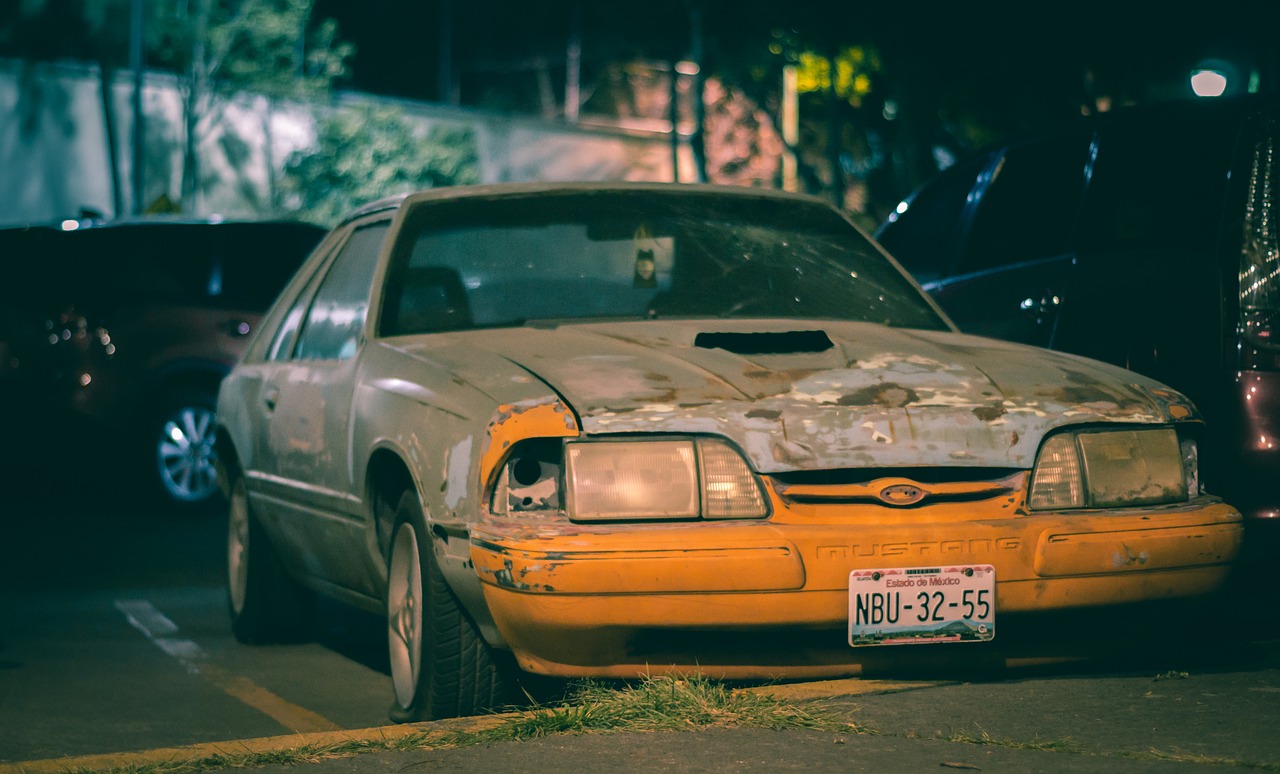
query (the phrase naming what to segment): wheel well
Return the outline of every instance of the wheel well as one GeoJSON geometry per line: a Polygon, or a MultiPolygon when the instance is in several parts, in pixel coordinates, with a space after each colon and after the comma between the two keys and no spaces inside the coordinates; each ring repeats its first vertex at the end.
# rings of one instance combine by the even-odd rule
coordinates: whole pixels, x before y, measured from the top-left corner
{"type": "Polygon", "coordinates": [[[385,557],[389,549],[396,512],[401,497],[405,491],[416,491],[413,478],[401,457],[389,450],[381,449],[374,452],[370,460],[367,477],[367,485],[379,548],[385,557]]]}
{"type": "Polygon", "coordinates": [[[225,496],[230,497],[231,488],[237,477],[241,475],[240,464],[234,444],[228,432],[220,425],[215,431],[214,447],[216,456],[215,465],[217,471],[219,486],[225,496]]]}

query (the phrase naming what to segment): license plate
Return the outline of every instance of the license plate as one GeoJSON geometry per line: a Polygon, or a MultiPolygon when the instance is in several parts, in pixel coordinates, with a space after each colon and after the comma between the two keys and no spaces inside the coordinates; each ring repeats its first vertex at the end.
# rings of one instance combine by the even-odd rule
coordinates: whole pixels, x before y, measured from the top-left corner
{"type": "Polygon", "coordinates": [[[849,577],[849,645],[854,646],[956,642],[982,642],[994,639],[995,593],[995,569],[989,565],[959,565],[927,568],[901,568],[852,571],[849,577]]]}

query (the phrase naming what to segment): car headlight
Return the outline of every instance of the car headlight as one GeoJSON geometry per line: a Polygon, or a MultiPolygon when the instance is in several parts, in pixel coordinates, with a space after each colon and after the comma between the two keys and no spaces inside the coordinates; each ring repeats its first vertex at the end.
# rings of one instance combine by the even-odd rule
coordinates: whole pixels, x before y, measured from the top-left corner
{"type": "Polygon", "coordinates": [[[1181,439],[1173,428],[1115,430],[1087,430],[1061,433],[1049,438],[1042,447],[1032,474],[1028,506],[1034,510],[1118,507],[1186,502],[1190,493],[1199,494],[1196,446],[1192,439],[1181,439]]]}
{"type": "Polygon", "coordinates": [[[723,442],[713,439],[700,438],[567,443],[565,448],[566,508],[570,518],[579,521],[609,521],[655,519],[717,519],[762,518],[768,515],[768,506],[759,484],[741,454],[723,442]]]}

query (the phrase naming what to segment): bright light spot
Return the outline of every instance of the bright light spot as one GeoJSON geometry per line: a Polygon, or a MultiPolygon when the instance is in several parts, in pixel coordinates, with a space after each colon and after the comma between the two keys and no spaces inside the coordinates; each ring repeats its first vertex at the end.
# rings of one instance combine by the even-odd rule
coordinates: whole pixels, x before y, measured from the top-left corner
{"type": "Polygon", "coordinates": [[[69,219],[62,221],[60,225],[62,230],[67,231],[73,231],[78,229],[80,225],[78,221],[74,219],[69,219]]]}
{"type": "Polygon", "coordinates": [[[856,271],[852,271],[851,273],[850,271],[850,276],[855,279],[859,278],[858,277],[858,273],[856,271]]]}
{"type": "Polygon", "coordinates": [[[906,212],[909,207],[909,203],[906,201],[901,201],[897,206],[895,210],[897,214],[902,214],[906,212]]]}
{"type": "Polygon", "coordinates": [[[1060,303],[1060,297],[1055,295],[1052,299],[1052,303],[1055,305],[1059,305],[1060,303]]]}
{"type": "Polygon", "coordinates": [[[1020,304],[1020,308],[1023,310],[1027,310],[1031,308],[1034,304],[1033,299],[1029,298],[1023,300],[1020,304]]]}
{"type": "Polygon", "coordinates": [[[1199,97],[1219,97],[1226,91],[1227,83],[1226,75],[1220,71],[1207,69],[1201,69],[1193,72],[1191,76],[1191,84],[1193,92],[1199,97]]]}
{"type": "Polygon", "coordinates": [[[899,108],[895,100],[885,100],[882,113],[883,116],[886,121],[890,121],[895,120],[898,115],[899,108]]]}
{"type": "Polygon", "coordinates": [[[87,386],[91,383],[92,379],[89,373],[82,373],[79,378],[79,383],[82,387],[87,386]]]}
{"type": "Polygon", "coordinates": [[[171,425],[168,435],[175,442],[180,443],[183,441],[184,437],[182,430],[175,425],[171,425]]]}
{"type": "Polygon", "coordinates": [[[675,67],[677,72],[683,75],[697,75],[701,70],[695,62],[685,60],[677,62],[675,67]]]}

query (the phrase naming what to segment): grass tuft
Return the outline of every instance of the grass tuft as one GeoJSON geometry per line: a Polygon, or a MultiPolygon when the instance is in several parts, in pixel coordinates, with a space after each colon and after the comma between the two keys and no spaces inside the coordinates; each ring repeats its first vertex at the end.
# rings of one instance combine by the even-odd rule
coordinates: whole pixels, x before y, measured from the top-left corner
{"type": "Polygon", "coordinates": [[[617,689],[592,680],[579,683],[562,705],[534,708],[494,728],[471,735],[478,742],[520,740],[567,733],[588,733],[617,730],[634,731],[698,730],[711,727],[784,729],[794,728],[861,733],[860,729],[819,709],[807,709],[774,697],[731,689],[721,682],[698,676],[650,676],[633,685],[617,689]]]}

